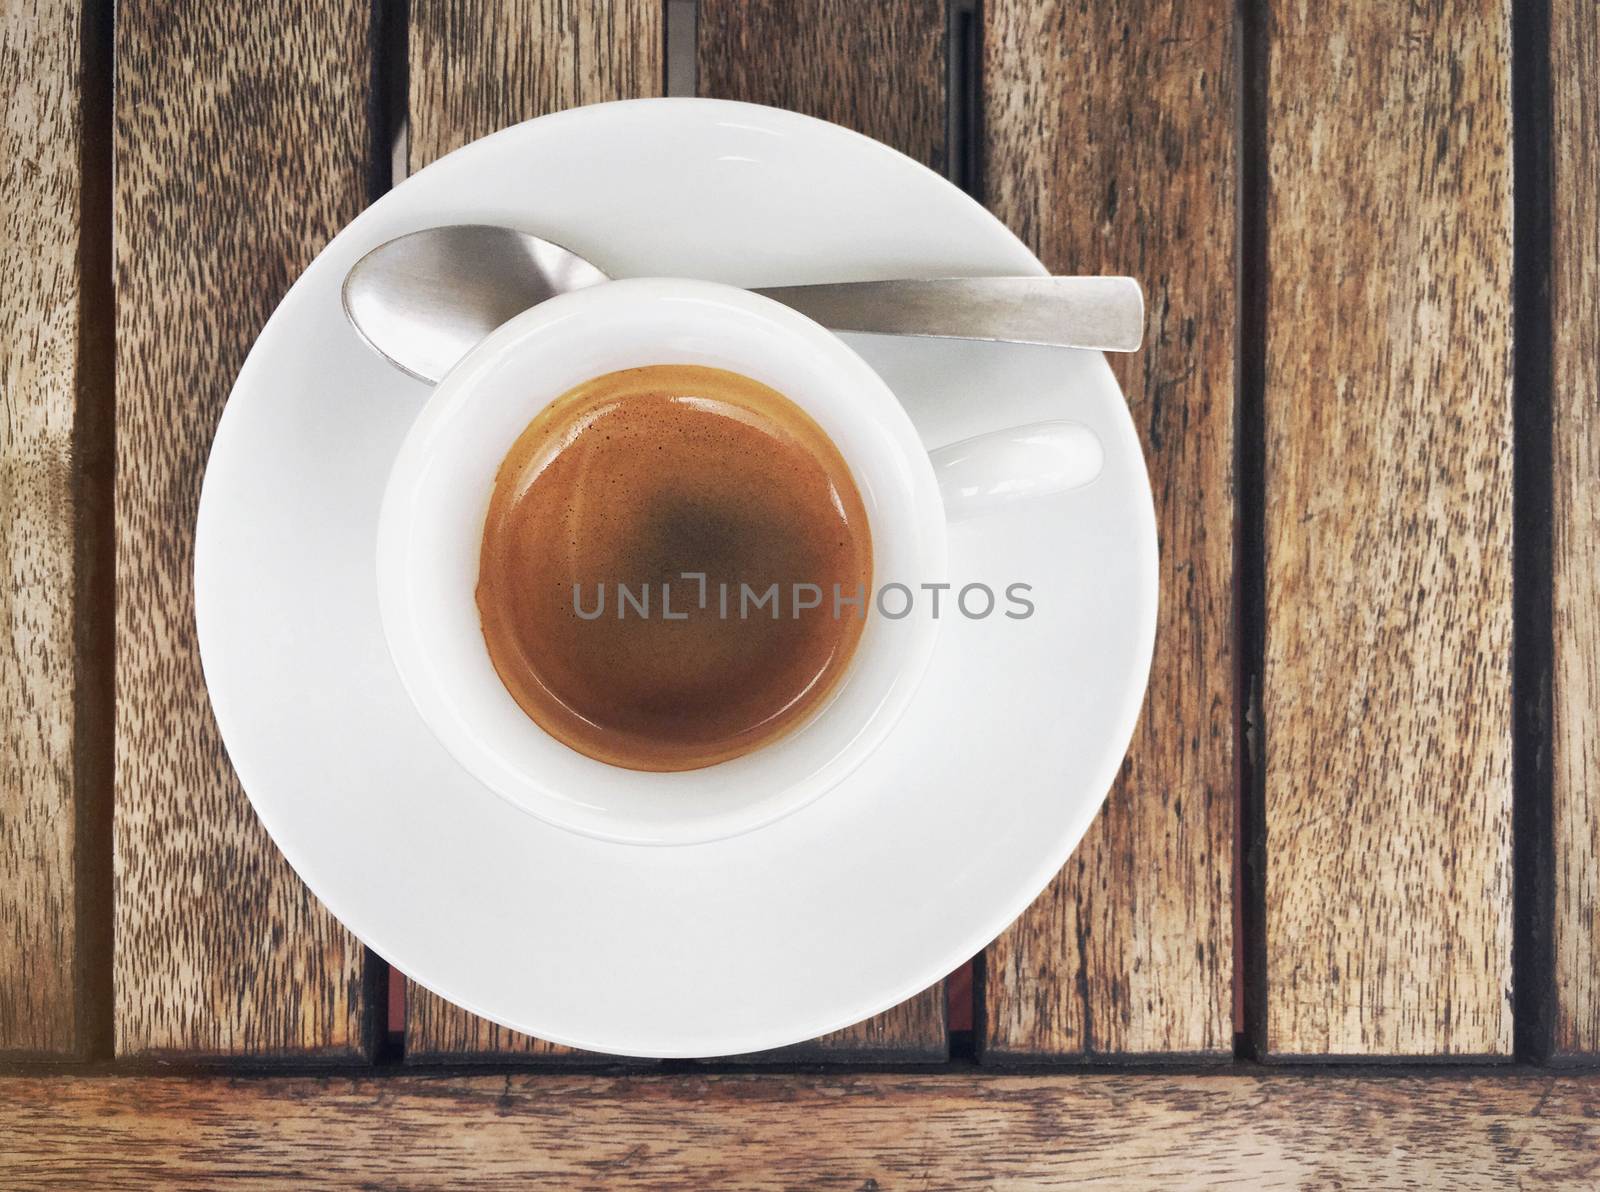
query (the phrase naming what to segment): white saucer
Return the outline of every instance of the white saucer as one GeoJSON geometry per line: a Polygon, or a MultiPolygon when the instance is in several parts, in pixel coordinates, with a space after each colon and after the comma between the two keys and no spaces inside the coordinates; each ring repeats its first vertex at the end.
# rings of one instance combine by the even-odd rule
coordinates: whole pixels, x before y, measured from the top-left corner
{"type": "Polygon", "coordinates": [[[630,848],[573,835],[519,812],[462,771],[427,731],[407,700],[385,650],[376,604],[374,538],[380,494],[396,447],[427,392],[367,351],[343,320],[337,289],[349,265],[380,241],[434,224],[472,222],[512,224],[571,246],[616,276],[695,276],[747,286],[880,277],[1042,273],[1038,260],[975,202],[913,161],[856,134],[788,112],[716,101],[664,99],[601,105],[534,120],[467,146],[405,182],[341,232],[292,288],[253,348],[220,421],[196,527],[196,614],[207,681],[225,742],[256,810],[293,867],[352,933],[426,987],[507,1027],[592,1051],[667,1058],[745,1053],[803,1040],[850,1024],[914,995],[981,949],[1036,897],[1088,828],[1122,760],[1141,703],[1155,633],[1157,560],[1152,499],[1135,431],[1109,367],[1098,353],[867,336],[846,337],[902,398],[929,447],[1013,423],[1065,415],[1093,426],[1106,446],[1105,472],[1091,487],[951,529],[951,580],[1033,584],[1030,620],[946,618],[927,682],[888,742],[841,787],[779,823],[731,840],[684,848],[630,848]]]}

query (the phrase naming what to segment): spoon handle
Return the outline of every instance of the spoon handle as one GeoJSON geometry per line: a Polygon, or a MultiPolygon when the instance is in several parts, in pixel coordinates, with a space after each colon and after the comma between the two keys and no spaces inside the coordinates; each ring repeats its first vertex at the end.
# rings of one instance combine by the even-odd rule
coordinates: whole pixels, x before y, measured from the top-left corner
{"type": "Polygon", "coordinates": [[[768,288],[755,291],[794,309],[833,330],[917,336],[986,340],[1129,352],[1139,349],[1145,325],[1142,289],[1132,277],[1082,277],[1023,277],[877,281],[768,288]]]}

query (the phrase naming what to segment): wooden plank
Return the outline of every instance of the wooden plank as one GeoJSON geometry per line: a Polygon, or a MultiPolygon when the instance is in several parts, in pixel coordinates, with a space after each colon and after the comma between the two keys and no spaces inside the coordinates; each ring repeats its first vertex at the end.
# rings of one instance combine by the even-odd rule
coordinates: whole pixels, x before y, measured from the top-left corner
{"type": "MultiPolygon", "coordinates": [[[[946,78],[946,12],[943,0],[905,0],[891,4],[861,5],[850,0],[700,0],[697,29],[698,94],[786,108],[838,123],[873,137],[942,172],[945,162],[946,78]]],[[[800,1058],[942,1060],[948,1051],[944,984],[939,983],[894,1009],[811,1042],[750,1059],[785,1060],[800,1058]]]]}
{"type": "Polygon", "coordinates": [[[1511,667],[1511,286],[1512,252],[1508,0],[1399,5],[1270,3],[1266,130],[1268,166],[1265,400],[1266,576],[1264,681],[1268,1052],[1280,1055],[1507,1055],[1512,1048],[1511,667]]]}
{"type": "MultiPolygon", "coordinates": [[[[510,123],[579,103],[659,93],[664,75],[659,4],[636,4],[574,10],[537,0],[525,0],[516,10],[431,3],[412,6],[410,104],[411,168],[421,168],[436,155],[510,123]],[[584,50],[598,41],[608,47],[602,60],[584,50]],[[563,55],[599,65],[578,70],[563,55]]],[[[792,95],[777,88],[755,95],[739,90],[753,84],[738,75],[748,60],[714,52],[713,45],[766,45],[763,61],[789,61],[818,51],[814,45],[797,54],[775,53],[768,38],[795,40],[820,25],[809,6],[705,5],[699,16],[702,93],[773,102],[857,120],[858,126],[936,163],[943,147],[943,6],[873,10],[855,39],[831,47],[832,61],[860,74],[866,69],[861,52],[890,53],[893,62],[914,52],[919,65],[914,73],[928,100],[919,107],[875,77],[874,90],[891,106],[884,111],[861,105],[844,112],[829,111],[823,98],[849,81],[853,91],[866,88],[864,80],[817,73],[791,78],[792,95]]],[[[413,983],[408,990],[406,1057],[416,1062],[519,1056],[573,1058],[583,1054],[484,1022],[413,983]]],[[[937,986],[899,1008],[818,1041],[814,1048],[784,1049],[767,1058],[833,1057],[942,1058],[946,1050],[943,986],[937,986]]]]}
{"type": "Polygon", "coordinates": [[[1225,1055],[1232,1049],[1234,771],[1232,626],[1236,35],[1231,7],[1172,0],[1110,0],[1102,4],[993,0],[984,4],[985,196],[992,208],[1058,273],[1132,273],[1146,286],[1149,326],[1141,354],[1111,358],[1141,435],[1156,502],[1162,578],[1156,653],[1146,703],[1127,760],[1099,818],[1048,891],[987,950],[985,1055],[992,1060],[1161,1053],[1225,1055]]]}
{"type": "Polygon", "coordinates": [[[580,4],[562,0],[414,0],[410,6],[409,167],[412,171],[469,142],[514,123],[582,104],[661,95],[665,86],[663,0],[589,0],[580,4]]]}
{"type": "Polygon", "coordinates": [[[1553,336],[1554,597],[1553,736],[1556,1008],[1553,1049],[1561,1055],[1600,1054],[1600,780],[1600,154],[1600,8],[1588,0],[1554,0],[1551,10],[1552,151],[1554,194],[1551,291],[1553,336]]]}
{"type": "Polygon", "coordinates": [[[473,1014],[408,979],[406,993],[405,1042],[405,1062],[414,1064],[494,1061],[517,1057],[594,1062],[602,1057],[507,1029],[473,1014]]]}
{"type": "Polygon", "coordinates": [[[283,1056],[363,1051],[363,950],[308,893],[273,847],[242,794],[211,717],[194,640],[191,574],[193,520],[214,425],[247,349],[277,301],[318,249],[366,203],[371,6],[312,0],[276,6],[181,5],[125,0],[117,5],[116,255],[119,473],[117,478],[116,1027],[119,1053],[283,1056]]]}
{"type": "Polygon", "coordinates": [[[78,529],[109,506],[92,491],[103,484],[109,439],[78,415],[104,420],[111,389],[87,321],[110,310],[86,311],[87,268],[102,266],[79,230],[88,207],[83,172],[87,130],[84,15],[79,4],[5,1],[0,13],[0,240],[0,459],[0,553],[6,580],[0,587],[0,756],[0,1056],[76,1055],[85,1051],[87,1001],[80,966],[105,959],[79,956],[89,924],[76,878],[80,835],[77,796],[95,766],[83,742],[90,727],[77,660],[80,621],[94,559],[78,529]]]}
{"type": "Polygon", "coordinates": [[[946,7],[943,0],[898,0],[894,3],[863,5],[856,0],[700,0],[697,33],[698,90],[701,95],[788,108],[840,124],[884,142],[940,172],[945,169],[946,81],[946,7]]]}
{"type": "Polygon", "coordinates": [[[472,1078],[403,1076],[276,1078],[69,1077],[0,1079],[0,1177],[9,1188],[283,1186],[423,1188],[465,1181],[475,1188],[513,1188],[539,1181],[560,1187],[790,1189],[1239,1187],[1261,1189],[1394,1187],[1459,1189],[1593,1188],[1600,1179],[1600,1080],[1593,1076],[1314,1078],[1283,1076],[852,1076],[584,1077],[528,1074],[472,1078]]]}
{"type": "MultiPolygon", "coordinates": [[[[492,1062],[515,1057],[594,1064],[610,1057],[567,1047],[506,1029],[472,1014],[411,982],[407,992],[405,1061],[415,1064],[492,1062]]],[[[885,1013],[807,1043],[740,1057],[746,1063],[779,1063],[801,1061],[938,1061],[947,1055],[945,1012],[942,983],[885,1013]]],[[[648,1061],[626,1061],[637,1065],[648,1061]]]]}
{"type": "MultiPolygon", "coordinates": [[[[508,125],[577,105],[663,94],[665,72],[662,0],[604,0],[576,5],[560,0],[414,0],[410,7],[408,168],[415,172],[445,153],[508,125]]],[[[421,986],[408,982],[405,1053],[409,1062],[474,1060],[513,1056],[594,1060],[595,1056],[505,1029],[467,1012],[421,986]]]]}
{"type": "Polygon", "coordinates": [[[806,1042],[737,1058],[744,1063],[851,1062],[940,1063],[949,1058],[949,1035],[946,981],[941,981],[895,1007],[857,1023],[806,1042]]]}

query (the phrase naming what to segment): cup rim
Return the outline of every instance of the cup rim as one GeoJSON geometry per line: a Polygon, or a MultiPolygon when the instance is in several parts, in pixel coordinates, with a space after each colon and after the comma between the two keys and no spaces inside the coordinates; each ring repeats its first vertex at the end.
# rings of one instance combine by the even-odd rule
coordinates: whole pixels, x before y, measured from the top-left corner
{"type": "Polygon", "coordinates": [[[894,577],[876,569],[885,553],[913,571],[918,582],[944,582],[948,566],[945,516],[933,468],[908,415],[880,377],[839,336],[770,299],[722,283],[652,278],[619,280],[557,296],[513,318],[478,345],[441,381],[408,431],[392,465],[379,513],[377,560],[380,615],[390,657],[419,716],[452,756],[490,790],[528,814],[578,834],[616,843],[655,845],[701,844],[756,830],[816,801],[867,760],[904,714],[930,663],[939,623],[922,615],[891,622],[872,609],[850,666],[827,702],[802,725],[747,755],[709,767],[664,775],[630,770],[589,759],[549,734],[516,706],[489,663],[471,594],[494,471],[527,420],[579,381],[612,369],[581,367],[615,348],[614,358],[657,363],[700,362],[745,371],[796,400],[834,439],[861,488],[874,543],[874,587],[894,577]],[[455,563],[440,569],[461,577],[470,552],[472,577],[463,594],[473,613],[470,635],[463,617],[461,583],[444,578],[423,560],[447,553],[455,563]],[[546,366],[547,377],[525,395],[503,392],[514,369],[537,361],[546,366]],[[476,455],[477,496],[449,487],[449,469],[476,455]],[[622,336],[660,327],[662,343],[624,342],[622,336]],[[485,690],[483,667],[488,665],[494,691],[485,690]],[[815,730],[831,714],[826,733],[815,730]]]}

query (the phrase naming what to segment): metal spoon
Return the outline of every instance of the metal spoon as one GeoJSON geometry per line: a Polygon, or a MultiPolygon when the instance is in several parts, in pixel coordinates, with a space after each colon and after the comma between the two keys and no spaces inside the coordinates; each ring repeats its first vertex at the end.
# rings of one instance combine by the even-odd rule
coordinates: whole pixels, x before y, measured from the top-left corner
{"type": "MultiPolygon", "coordinates": [[[[483,225],[435,227],[390,240],[363,256],[347,274],[342,291],[344,311],[366,342],[402,370],[421,380],[434,384],[491,331],[533,305],[561,293],[608,281],[608,276],[584,258],[553,242],[511,228],[483,225]]],[[[782,287],[756,290],[836,330],[1026,343],[1133,352],[1141,343],[1144,319],[1142,290],[1133,278],[1092,276],[898,280],[782,287]]]]}

